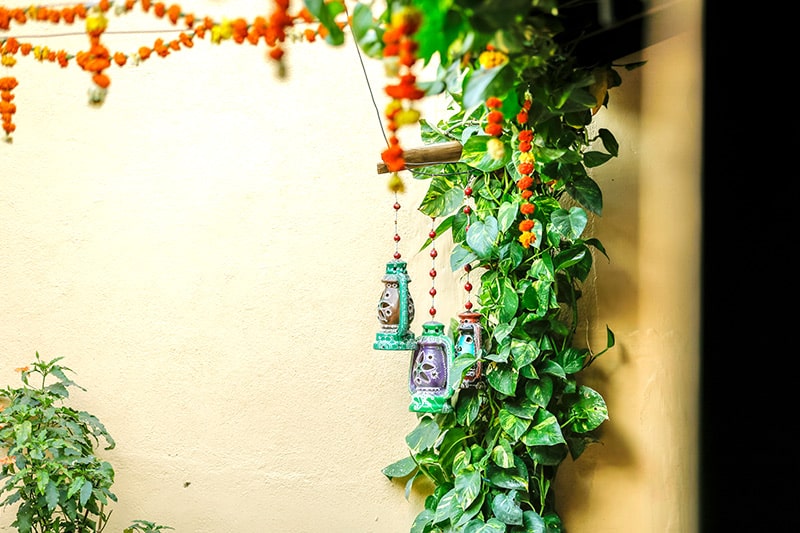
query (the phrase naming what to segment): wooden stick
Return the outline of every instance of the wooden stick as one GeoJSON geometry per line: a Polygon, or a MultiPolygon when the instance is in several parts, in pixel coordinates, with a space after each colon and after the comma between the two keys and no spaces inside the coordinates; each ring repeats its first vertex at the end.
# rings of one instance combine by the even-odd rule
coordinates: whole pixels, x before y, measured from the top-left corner
{"type": "MultiPolygon", "coordinates": [[[[456,141],[442,143],[404,150],[403,156],[407,164],[404,168],[426,166],[442,163],[456,162],[460,159],[462,151],[462,146],[460,142],[456,141]]],[[[381,162],[377,164],[377,170],[378,174],[388,173],[389,171],[385,163],[381,162]]]]}

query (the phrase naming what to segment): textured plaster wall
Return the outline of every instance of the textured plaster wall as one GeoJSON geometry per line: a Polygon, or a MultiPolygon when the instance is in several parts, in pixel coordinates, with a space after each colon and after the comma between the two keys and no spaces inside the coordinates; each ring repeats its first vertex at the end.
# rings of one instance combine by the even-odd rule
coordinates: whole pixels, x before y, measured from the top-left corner
{"type": "MultiPolygon", "coordinates": [[[[63,356],[86,392],[73,392],[74,405],[99,416],[118,443],[102,455],[115,466],[117,503],[107,532],[120,532],[134,517],[170,524],[180,533],[406,533],[426,494],[414,491],[406,501],[402,484],[388,482],[379,469],[406,454],[404,438],[416,422],[407,409],[407,354],[372,350],[383,268],[394,249],[393,200],[376,168],[384,140],[356,49],[350,44],[336,50],[323,44],[295,44],[288,49],[288,80],[278,81],[260,46],[199,42],[192,49],[111,71],[112,83],[106,105],[96,110],[85,105],[89,76],[73,65],[66,69],[22,59],[12,71],[18,79],[15,143],[0,146],[0,385],[18,383],[13,368],[30,362],[37,350],[45,357],[63,356]]],[[[605,211],[590,227],[608,248],[611,262],[598,255],[596,277],[586,290],[586,342],[603,347],[606,323],[617,333],[617,347],[603,356],[584,378],[607,398],[610,414],[601,442],[560,472],[557,493],[569,533],[695,531],[697,450],[698,287],[700,75],[698,38],[693,29],[644,51],[645,69],[626,73],[597,122],[615,132],[621,145],[620,157],[594,174],[604,191],[605,211]]],[[[427,185],[407,177],[398,221],[412,278],[411,289],[422,315],[429,306],[429,254],[416,252],[428,233],[430,221],[414,211],[427,185]]],[[[459,279],[447,273],[445,254],[440,254],[436,317],[448,322],[462,304],[459,279]]],[[[187,2],[185,9],[219,18],[263,14],[262,0],[187,2]]],[[[156,38],[151,34],[107,35],[108,48],[131,52],[156,38]]],[[[135,14],[112,19],[108,31],[172,27],[135,14]]],[[[84,50],[85,36],[46,38],[52,49],[84,50]]],[[[382,67],[366,60],[367,76],[381,108],[382,67]]],[[[0,531],[11,531],[12,510],[0,511],[0,531]]],[[[24,34],[55,31],[27,24],[24,34]]],[[[444,109],[434,101],[424,111],[432,115],[444,109]]]]}

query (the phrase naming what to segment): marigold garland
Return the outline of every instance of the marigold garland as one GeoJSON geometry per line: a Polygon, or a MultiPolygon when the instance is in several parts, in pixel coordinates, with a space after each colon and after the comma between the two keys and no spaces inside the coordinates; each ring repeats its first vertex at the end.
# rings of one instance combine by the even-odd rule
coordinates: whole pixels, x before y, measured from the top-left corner
{"type": "Polygon", "coordinates": [[[520,212],[527,217],[519,223],[520,236],[519,240],[523,247],[529,248],[536,238],[532,231],[536,222],[530,218],[535,213],[535,205],[529,201],[533,194],[531,188],[535,183],[534,176],[534,157],[531,152],[534,133],[528,126],[528,112],[532,106],[531,94],[526,92],[522,107],[515,117],[520,129],[517,135],[517,149],[519,153],[516,167],[521,177],[516,181],[522,200],[520,207],[520,212]]]}
{"type": "Polygon", "coordinates": [[[411,7],[403,7],[392,14],[389,26],[383,36],[384,47],[383,52],[383,61],[387,77],[397,79],[396,83],[389,82],[385,87],[385,92],[391,99],[384,112],[387,122],[386,128],[389,132],[388,142],[389,146],[382,152],[381,157],[391,174],[389,185],[390,190],[396,193],[404,191],[404,185],[398,172],[406,168],[404,153],[397,133],[400,127],[413,124],[418,122],[420,114],[413,106],[413,102],[421,99],[426,95],[416,84],[416,77],[412,69],[417,60],[418,43],[412,38],[420,27],[422,16],[420,11],[411,7]]]}
{"type": "MultiPolygon", "coordinates": [[[[156,55],[162,58],[180,50],[193,47],[195,38],[203,39],[208,35],[211,43],[216,44],[229,40],[239,44],[247,43],[257,46],[262,40],[269,49],[266,57],[277,64],[279,77],[285,75],[283,44],[288,37],[313,43],[318,35],[324,38],[326,31],[321,22],[317,27],[291,32],[296,23],[310,24],[316,21],[305,6],[293,15],[289,13],[290,0],[272,0],[274,7],[269,17],[259,16],[250,21],[240,18],[218,22],[209,17],[200,18],[192,13],[184,12],[180,5],[148,0],[128,0],[120,1],[100,0],[91,3],[54,7],[32,5],[27,7],[11,8],[0,6],[0,31],[6,31],[17,25],[23,25],[30,21],[42,23],[71,25],[78,21],[85,20],[85,32],[89,39],[89,49],[72,54],[64,50],[55,50],[28,42],[19,43],[15,37],[0,37],[0,54],[3,66],[10,67],[16,62],[15,56],[32,57],[38,61],[54,63],[65,69],[74,58],[76,64],[91,75],[92,85],[89,91],[89,105],[102,106],[112,81],[107,70],[112,66],[138,65],[156,55]],[[113,9],[115,16],[131,12],[138,3],[143,12],[168,21],[174,25],[182,24],[185,28],[175,39],[158,38],[150,45],[140,46],[134,53],[112,52],[99,41],[108,26],[107,13],[113,9]]],[[[15,108],[10,90],[3,91],[2,117],[7,142],[16,127],[11,120],[15,108]]],[[[337,21],[342,28],[346,23],[337,21]]]]}

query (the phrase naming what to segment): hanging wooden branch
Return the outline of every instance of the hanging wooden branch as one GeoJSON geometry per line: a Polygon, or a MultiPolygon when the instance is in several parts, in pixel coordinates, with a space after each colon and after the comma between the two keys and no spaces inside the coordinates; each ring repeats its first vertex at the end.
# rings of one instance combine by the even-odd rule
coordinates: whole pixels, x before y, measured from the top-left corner
{"type": "MultiPolygon", "coordinates": [[[[403,154],[406,164],[405,169],[422,166],[444,163],[455,162],[460,159],[462,151],[462,144],[456,140],[450,142],[442,143],[415,148],[411,148],[404,150],[403,154]]],[[[383,161],[377,164],[377,173],[382,174],[390,172],[387,166],[383,161]]]]}

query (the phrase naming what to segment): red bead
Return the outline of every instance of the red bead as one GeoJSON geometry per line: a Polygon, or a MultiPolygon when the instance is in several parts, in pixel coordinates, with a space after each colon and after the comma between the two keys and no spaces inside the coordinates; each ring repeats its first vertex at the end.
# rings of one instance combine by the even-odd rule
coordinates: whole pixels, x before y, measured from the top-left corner
{"type": "Polygon", "coordinates": [[[431,278],[435,278],[437,275],[437,273],[435,269],[431,269],[429,273],[429,274],[431,278]]]}
{"type": "Polygon", "coordinates": [[[473,287],[471,283],[467,282],[464,286],[464,288],[467,292],[471,291],[473,287]]]}
{"type": "Polygon", "coordinates": [[[466,196],[471,196],[473,191],[474,190],[470,187],[466,187],[468,188],[465,188],[464,192],[466,196]]]}
{"type": "Polygon", "coordinates": [[[393,207],[395,210],[399,210],[401,207],[401,206],[398,202],[394,203],[393,207]]]}
{"type": "Polygon", "coordinates": [[[393,256],[396,260],[401,258],[401,254],[399,252],[395,252],[393,256]]]}
{"type": "Polygon", "coordinates": [[[472,266],[470,264],[466,264],[464,265],[464,269],[466,272],[470,272],[472,270],[472,266]]]}
{"type": "Polygon", "coordinates": [[[399,242],[401,239],[400,235],[399,234],[395,234],[394,236],[394,240],[395,242],[399,242]]]}
{"type": "Polygon", "coordinates": [[[433,239],[436,237],[436,232],[432,230],[432,231],[429,232],[429,236],[432,240],[433,239]]]}
{"type": "Polygon", "coordinates": [[[465,309],[470,310],[472,308],[473,304],[469,301],[468,300],[465,304],[465,309]]]}
{"type": "Polygon", "coordinates": [[[431,288],[429,291],[429,293],[431,296],[435,296],[437,293],[436,289],[435,288],[431,288]]]}
{"type": "Polygon", "coordinates": [[[433,317],[435,316],[437,311],[436,310],[434,307],[431,307],[429,311],[429,312],[432,318],[433,317]]]}
{"type": "Polygon", "coordinates": [[[436,249],[432,249],[430,253],[430,255],[432,258],[436,258],[438,255],[438,253],[436,249]]]}
{"type": "Polygon", "coordinates": [[[466,206],[463,208],[463,212],[468,215],[471,214],[472,210],[470,206],[466,206]]]}

